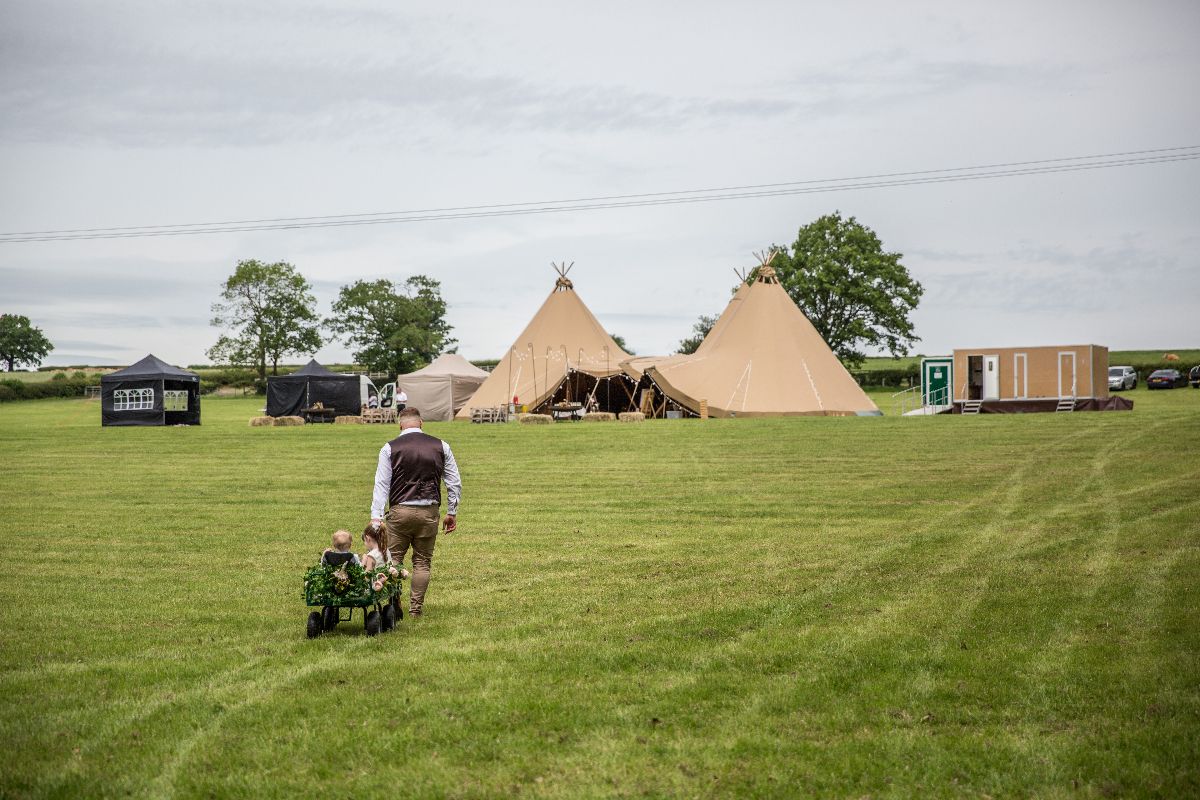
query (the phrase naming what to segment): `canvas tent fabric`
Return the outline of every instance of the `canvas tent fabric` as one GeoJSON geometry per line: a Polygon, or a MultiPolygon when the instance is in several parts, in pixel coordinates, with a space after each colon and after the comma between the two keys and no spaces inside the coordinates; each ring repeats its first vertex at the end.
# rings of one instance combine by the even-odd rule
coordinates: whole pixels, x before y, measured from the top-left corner
{"type": "Polygon", "coordinates": [[[772,268],[764,264],[754,282],[741,287],[695,353],[664,358],[639,365],[666,397],[697,414],[702,400],[706,400],[709,414],[717,417],[819,415],[831,416],[878,415],[879,411],[779,283],[772,268]]]}
{"type": "Polygon", "coordinates": [[[475,393],[488,376],[487,372],[477,367],[458,354],[443,354],[427,366],[414,372],[398,376],[396,383],[407,395],[407,405],[420,409],[423,419],[431,421],[450,421],[475,393]]]}
{"type": "MultiPolygon", "coordinates": [[[[723,337],[724,329],[736,315],[736,311],[749,288],[749,284],[743,280],[738,287],[725,309],[714,324],[697,349],[697,353],[703,352],[723,337]]],[[[640,381],[649,367],[672,358],[671,356],[641,356],[628,359],[621,364],[622,369],[636,381],[640,381]]]]}
{"type": "Polygon", "coordinates": [[[561,274],[553,290],[471,399],[455,416],[461,420],[470,418],[470,408],[499,407],[518,397],[521,404],[533,409],[549,400],[572,372],[579,372],[598,380],[622,375],[621,362],[631,358],[614,341],[579,297],[569,279],[561,274]]]}
{"type": "Polygon", "coordinates": [[[310,407],[319,402],[326,408],[335,409],[339,414],[356,415],[361,412],[361,400],[360,377],[356,375],[344,375],[330,371],[314,359],[298,371],[288,375],[272,376],[267,377],[267,398],[266,413],[270,416],[300,416],[304,408],[310,407]]]}
{"type": "Polygon", "coordinates": [[[200,379],[196,373],[170,365],[150,354],[131,366],[101,376],[101,406],[102,426],[133,426],[200,425],[200,379]],[[167,391],[172,393],[168,403],[167,391]]]}

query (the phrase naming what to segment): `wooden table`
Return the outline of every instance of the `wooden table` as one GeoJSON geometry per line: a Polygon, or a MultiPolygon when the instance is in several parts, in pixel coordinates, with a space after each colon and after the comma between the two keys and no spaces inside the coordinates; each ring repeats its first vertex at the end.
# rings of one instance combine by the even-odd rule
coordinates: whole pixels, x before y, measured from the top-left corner
{"type": "Polygon", "coordinates": [[[571,403],[558,403],[551,406],[550,409],[552,417],[556,420],[563,419],[570,419],[577,422],[582,416],[583,405],[580,403],[571,403]]]}
{"type": "Polygon", "coordinates": [[[306,421],[310,423],[331,423],[338,414],[337,410],[332,408],[323,408],[311,407],[302,409],[302,414],[306,421]]]}

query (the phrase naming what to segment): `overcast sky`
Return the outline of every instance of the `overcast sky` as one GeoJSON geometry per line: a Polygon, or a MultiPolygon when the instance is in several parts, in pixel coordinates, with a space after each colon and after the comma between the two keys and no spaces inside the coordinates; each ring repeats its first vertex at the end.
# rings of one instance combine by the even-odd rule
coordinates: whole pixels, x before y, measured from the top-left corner
{"type": "MultiPolygon", "coordinates": [[[[0,232],[388,211],[829,178],[1200,144],[1200,2],[873,3],[522,3],[198,2],[35,2],[0,4],[0,232]]],[[[218,332],[207,324],[220,285],[241,258],[290,261],[313,283],[323,314],[344,283],[425,274],[441,281],[462,353],[471,358],[500,357],[554,285],[550,261],[573,261],[576,290],[604,324],[642,354],[671,352],[699,315],[722,309],[738,268],[752,265],[751,250],[792,242],[799,226],[837,208],[873,228],[927,290],[915,319],[921,353],[971,346],[1094,342],[1116,349],[1200,346],[1200,161],[1065,174],[701,204],[475,220],[116,241],[0,243],[0,311],[28,315],[57,346],[50,363],[129,363],[150,351],[173,363],[200,364],[218,332]]],[[[345,360],[348,350],[332,343],[318,357],[345,360]]]]}

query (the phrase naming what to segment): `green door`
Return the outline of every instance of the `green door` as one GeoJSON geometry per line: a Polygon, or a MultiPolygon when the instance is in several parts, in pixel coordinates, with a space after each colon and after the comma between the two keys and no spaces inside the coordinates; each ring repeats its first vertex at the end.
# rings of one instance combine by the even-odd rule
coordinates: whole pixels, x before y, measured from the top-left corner
{"type": "Polygon", "coordinates": [[[950,405],[952,400],[952,380],[953,360],[949,358],[932,358],[922,360],[922,400],[925,405],[936,406],[943,406],[950,405]]]}

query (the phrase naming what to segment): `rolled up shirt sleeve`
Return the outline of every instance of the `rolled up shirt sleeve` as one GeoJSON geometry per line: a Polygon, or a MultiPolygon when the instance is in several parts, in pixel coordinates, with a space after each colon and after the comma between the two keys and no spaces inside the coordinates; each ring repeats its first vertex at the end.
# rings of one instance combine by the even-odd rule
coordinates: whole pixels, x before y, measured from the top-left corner
{"type": "Polygon", "coordinates": [[[459,470],[449,444],[443,441],[444,461],[444,474],[443,478],[447,492],[447,514],[456,515],[461,496],[462,485],[459,470]]]}
{"type": "Polygon", "coordinates": [[[379,454],[371,507],[371,519],[381,519],[386,515],[392,470],[390,446],[386,443],[381,449],[379,454]]]}

